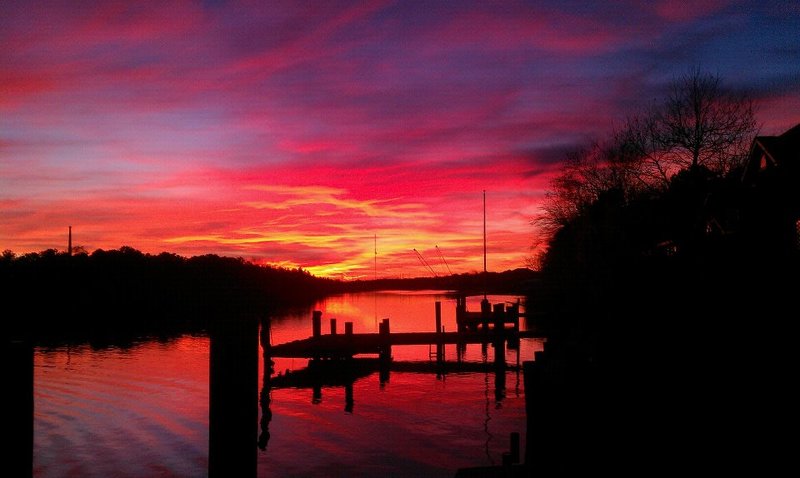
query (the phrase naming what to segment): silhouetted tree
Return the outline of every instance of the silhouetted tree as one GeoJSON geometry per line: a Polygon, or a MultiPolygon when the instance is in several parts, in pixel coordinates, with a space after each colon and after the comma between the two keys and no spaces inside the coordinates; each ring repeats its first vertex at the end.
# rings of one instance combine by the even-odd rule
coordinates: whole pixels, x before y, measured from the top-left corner
{"type": "Polygon", "coordinates": [[[661,125],[663,147],[668,153],[665,158],[681,169],[694,169],[702,165],[721,176],[741,165],[747,154],[750,143],[757,133],[753,102],[747,95],[733,92],[724,88],[719,77],[701,73],[697,70],[680,78],[671,85],[669,96],[658,119],[661,125]]]}
{"type": "Polygon", "coordinates": [[[209,255],[187,258],[168,253],[156,255],[145,254],[126,245],[118,250],[97,250],[90,254],[71,255],[52,250],[18,256],[7,250],[0,260],[0,290],[6,303],[15,302],[19,315],[10,314],[6,321],[7,325],[29,326],[36,322],[36,334],[58,339],[73,338],[80,340],[90,337],[134,337],[140,335],[183,333],[204,330],[214,321],[227,320],[239,313],[266,314],[277,308],[313,303],[318,298],[337,289],[335,281],[313,277],[305,271],[282,269],[254,264],[241,259],[209,255]]]}
{"type": "Polygon", "coordinates": [[[560,174],[554,178],[541,208],[542,214],[535,221],[547,238],[574,218],[603,193],[614,190],[621,191],[626,202],[640,195],[661,194],[669,188],[673,177],[684,170],[697,171],[703,168],[719,178],[740,167],[747,154],[750,142],[757,132],[752,100],[745,95],[733,92],[724,88],[719,77],[695,71],[673,81],[666,99],[643,112],[629,116],[620,129],[613,133],[609,139],[568,155],[560,174]]]}
{"type": "Polygon", "coordinates": [[[591,146],[569,154],[562,168],[562,172],[551,181],[551,189],[547,192],[542,207],[543,213],[536,221],[537,225],[550,235],[572,220],[605,193],[612,190],[625,191],[632,182],[626,165],[619,161],[614,148],[608,145],[595,142],[591,146]]]}

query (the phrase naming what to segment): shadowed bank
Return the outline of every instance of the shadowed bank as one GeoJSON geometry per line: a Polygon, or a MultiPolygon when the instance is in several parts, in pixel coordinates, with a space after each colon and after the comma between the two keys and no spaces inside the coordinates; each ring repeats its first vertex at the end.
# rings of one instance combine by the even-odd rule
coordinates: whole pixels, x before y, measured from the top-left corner
{"type": "Polygon", "coordinates": [[[800,124],[778,137],[756,137],[742,166],[723,176],[700,166],[677,173],[661,193],[631,194],[612,187],[584,206],[554,234],[544,265],[541,288],[531,292],[528,308],[539,313],[535,320],[549,341],[526,375],[535,391],[526,395],[531,401],[531,424],[537,431],[529,444],[529,456],[545,473],[570,474],[600,470],[647,474],[652,470],[682,473],[688,468],[708,474],[744,469],[757,474],[777,470],[785,445],[770,432],[768,424],[783,421],[790,408],[786,378],[798,370],[790,326],[800,279],[800,124]]]}

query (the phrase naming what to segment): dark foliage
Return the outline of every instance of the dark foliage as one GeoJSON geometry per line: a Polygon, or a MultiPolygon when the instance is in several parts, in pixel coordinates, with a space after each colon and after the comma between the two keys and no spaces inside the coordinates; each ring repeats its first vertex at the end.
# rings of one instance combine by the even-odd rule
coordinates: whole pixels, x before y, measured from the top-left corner
{"type": "Polygon", "coordinates": [[[38,338],[115,340],[135,337],[139,335],[167,335],[207,330],[214,321],[229,320],[244,314],[266,315],[278,308],[310,302],[336,289],[334,281],[314,277],[304,271],[281,269],[257,265],[240,259],[209,255],[187,258],[168,253],[156,255],[145,254],[130,247],[123,247],[118,250],[97,250],[91,254],[70,255],[52,250],[16,256],[7,250],[0,259],[0,288],[6,308],[4,328],[8,331],[33,334],[38,338]]]}
{"type": "Polygon", "coordinates": [[[549,383],[547,413],[553,428],[569,423],[570,432],[555,431],[564,446],[550,451],[549,470],[568,474],[606,467],[625,474],[650,468],[681,473],[690,462],[696,471],[719,474],[723,469],[736,469],[744,462],[730,461],[732,455],[746,457],[757,444],[750,439],[765,432],[764,424],[780,420],[788,408],[788,377],[797,372],[790,322],[800,284],[798,238],[800,211],[799,155],[796,150],[778,167],[761,170],[757,180],[743,181],[741,169],[724,174],[696,165],[673,174],[664,191],[630,194],[611,187],[601,192],[554,233],[542,269],[541,286],[531,291],[528,310],[539,314],[533,319],[549,339],[545,352],[549,383]],[[614,429],[613,438],[602,431],[614,429]]]}
{"type": "Polygon", "coordinates": [[[538,279],[538,273],[529,269],[518,269],[500,272],[457,274],[440,277],[430,277],[399,279],[386,279],[355,281],[340,284],[344,291],[353,292],[379,290],[446,290],[466,295],[473,295],[487,293],[497,294],[508,293],[525,293],[538,279]]]}

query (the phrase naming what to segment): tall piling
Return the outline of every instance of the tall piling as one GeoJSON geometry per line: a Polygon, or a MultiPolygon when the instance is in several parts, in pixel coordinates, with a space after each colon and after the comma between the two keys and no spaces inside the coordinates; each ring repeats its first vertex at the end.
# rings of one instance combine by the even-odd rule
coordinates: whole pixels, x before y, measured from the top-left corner
{"type": "Polygon", "coordinates": [[[223,476],[256,477],[258,422],[258,322],[254,316],[241,315],[217,320],[211,327],[211,340],[209,386],[209,456],[208,471],[210,477],[223,476]]]}
{"type": "Polygon", "coordinates": [[[317,337],[321,336],[321,325],[322,311],[316,310],[312,312],[312,336],[317,337]]]}
{"type": "Polygon", "coordinates": [[[4,386],[7,410],[4,423],[5,433],[8,438],[5,445],[7,453],[6,458],[3,462],[3,470],[7,476],[32,476],[33,470],[34,373],[33,347],[30,340],[15,337],[11,338],[2,337],[3,356],[2,367],[4,371],[4,386]]]}
{"type": "Polygon", "coordinates": [[[441,340],[443,329],[442,331],[441,301],[435,301],[435,324],[437,336],[438,336],[436,346],[436,354],[437,362],[442,363],[444,360],[444,345],[441,340]]]}

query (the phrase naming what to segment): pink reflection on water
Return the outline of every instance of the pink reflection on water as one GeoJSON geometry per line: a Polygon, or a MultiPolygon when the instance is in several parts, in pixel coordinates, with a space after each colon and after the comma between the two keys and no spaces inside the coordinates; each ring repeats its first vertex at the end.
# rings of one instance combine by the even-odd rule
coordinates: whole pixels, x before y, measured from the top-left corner
{"type": "MultiPolygon", "coordinates": [[[[266,451],[259,454],[259,468],[261,476],[326,476],[332,473],[342,476],[450,476],[460,467],[499,464],[502,453],[508,451],[510,432],[522,432],[522,450],[525,445],[525,411],[521,372],[507,370],[504,375],[504,397],[497,401],[495,394],[496,377],[491,365],[494,355],[493,346],[469,345],[462,358],[468,362],[489,362],[486,372],[450,373],[442,375],[390,371],[388,383],[381,384],[377,372],[353,382],[353,411],[348,414],[345,386],[323,388],[321,400],[315,400],[311,389],[274,389],[271,393],[271,440],[266,451]]],[[[434,301],[442,301],[442,319],[446,330],[455,330],[455,300],[437,292],[406,293],[399,291],[329,297],[312,308],[323,311],[323,334],[330,334],[329,319],[336,318],[338,333],[343,333],[344,322],[354,322],[354,332],[377,332],[377,323],[388,316],[392,331],[426,331],[435,329],[434,301]]],[[[307,338],[311,333],[310,310],[306,315],[274,320],[272,327],[272,344],[307,338]]],[[[392,361],[429,361],[430,349],[427,345],[392,348],[392,361]]],[[[533,358],[533,352],[542,348],[541,340],[522,340],[520,350],[506,350],[506,362],[510,365],[533,358]]],[[[304,369],[308,360],[274,358],[276,372],[304,369]]],[[[456,361],[456,345],[447,345],[445,353],[447,361],[456,361]]],[[[515,302],[517,297],[489,296],[491,302],[515,302]]],[[[469,310],[479,310],[480,296],[468,302],[469,310]]]]}
{"type": "MultiPolygon", "coordinates": [[[[457,468],[500,463],[501,454],[508,450],[510,432],[523,432],[521,445],[524,451],[525,412],[521,373],[509,369],[504,373],[505,395],[500,401],[495,396],[496,377],[491,366],[484,372],[436,374],[390,371],[388,381],[382,384],[376,371],[352,382],[353,411],[346,411],[348,393],[344,386],[324,387],[319,400],[315,400],[311,389],[275,389],[270,392],[272,417],[268,447],[258,455],[259,476],[452,476],[457,468]]],[[[35,476],[205,476],[208,462],[208,400],[209,338],[189,336],[162,342],[151,340],[125,348],[93,349],[87,346],[49,349],[40,348],[35,351],[35,476]]],[[[442,300],[443,323],[448,330],[455,330],[455,302],[438,293],[378,293],[332,297],[316,305],[327,319],[336,313],[340,333],[346,320],[356,322],[356,332],[376,331],[376,319],[390,318],[393,331],[433,330],[435,300],[442,300]]],[[[310,312],[273,318],[272,343],[308,337],[311,327],[310,312]]],[[[393,361],[428,362],[429,348],[419,347],[393,347],[393,361]]],[[[468,346],[463,359],[474,363],[491,362],[495,354],[490,344],[484,352],[480,344],[468,346]]],[[[530,360],[542,344],[535,340],[522,340],[518,357],[530,360]]],[[[306,361],[276,359],[276,371],[304,369],[306,361]]],[[[516,365],[518,351],[506,350],[506,363],[516,365]]],[[[455,346],[446,346],[447,361],[456,359],[455,346]]],[[[489,297],[494,303],[508,298],[489,297]]]]}
{"type": "Polygon", "coordinates": [[[34,360],[35,399],[34,433],[34,475],[39,476],[138,476],[169,475],[195,476],[204,474],[207,466],[208,414],[208,338],[188,336],[167,342],[150,341],[125,349],[115,348],[95,350],[87,346],[51,349],[37,349],[34,360]]]}

